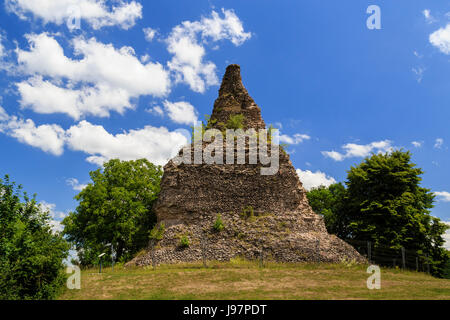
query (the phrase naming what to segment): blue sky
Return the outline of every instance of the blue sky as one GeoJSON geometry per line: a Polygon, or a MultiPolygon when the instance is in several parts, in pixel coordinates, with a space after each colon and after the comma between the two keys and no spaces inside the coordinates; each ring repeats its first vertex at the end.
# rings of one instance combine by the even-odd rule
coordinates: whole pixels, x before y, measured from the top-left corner
{"type": "Polygon", "coordinates": [[[261,109],[265,121],[278,127],[289,146],[292,161],[306,187],[345,180],[347,170],[370,153],[402,147],[412,152],[414,162],[425,171],[423,185],[439,195],[432,214],[450,223],[450,162],[449,158],[450,80],[450,4],[443,1],[265,1],[137,1],[62,0],[58,1],[6,0],[0,6],[0,144],[3,151],[0,160],[0,175],[8,174],[53,211],[57,221],[76,206],[75,195],[89,180],[89,171],[95,170],[103,160],[118,157],[126,160],[145,156],[157,164],[164,164],[186,140],[179,129],[188,129],[193,121],[211,113],[223,72],[229,63],[240,64],[244,84],[261,109]],[[381,30],[369,30],[366,25],[368,5],[378,5],[381,11],[381,30]]]}

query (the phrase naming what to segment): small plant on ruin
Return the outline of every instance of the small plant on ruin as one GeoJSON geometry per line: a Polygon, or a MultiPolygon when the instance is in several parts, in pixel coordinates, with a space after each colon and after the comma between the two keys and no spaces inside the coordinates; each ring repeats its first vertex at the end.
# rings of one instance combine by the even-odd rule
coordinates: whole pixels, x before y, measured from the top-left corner
{"type": "Polygon", "coordinates": [[[234,114],[236,115],[231,115],[228,121],[227,120],[226,128],[229,129],[235,129],[233,130],[243,129],[244,127],[243,123],[244,121],[244,115],[242,114],[234,114]]]}
{"type": "Polygon", "coordinates": [[[213,227],[214,230],[218,232],[222,231],[224,229],[224,225],[220,214],[218,214],[214,224],[213,227]]]}
{"type": "Polygon", "coordinates": [[[217,121],[217,119],[212,119],[210,115],[205,115],[205,119],[207,124],[206,127],[206,129],[211,129],[213,124],[214,125],[217,121]]]}
{"type": "Polygon", "coordinates": [[[252,206],[248,206],[243,209],[243,210],[240,214],[241,217],[245,219],[250,219],[254,218],[254,211],[252,206]]]}
{"type": "Polygon", "coordinates": [[[241,240],[245,238],[245,234],[241,232],[240,231],[237,235],[237,238],[241,240]]]}
{"type": "Polygon", "coordinates": [[[162,223],[158,226],[155,226],[150,232],[149,238],[151,239],[149,240],[156,240],[158,241],[162,239],[165,231],[165,225],[166,224],[162,223]]]}
{"type": "Polygon", "coordinates": [[[180,247],[185,248],[189,247],[190,244],[189,239],[186,235],[182,235],[184,236],[181,236],[180,241],[180,247]]]}

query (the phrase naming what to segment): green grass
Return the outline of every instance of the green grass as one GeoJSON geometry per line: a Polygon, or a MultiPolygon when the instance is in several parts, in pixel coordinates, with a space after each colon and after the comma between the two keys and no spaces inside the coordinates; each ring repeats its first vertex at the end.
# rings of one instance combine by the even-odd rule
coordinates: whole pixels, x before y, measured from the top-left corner
{"type": "Polygon", "coordinates": [[[98,269],[82,270],[81,290],[67,290],[59,297],[66,300],[77,299],[89,300],[94,299],[149,299],[153,300],[196,299],[345,299],[450,299],[450,280],[437,279],[423,273],[387,268],[381,268],[381,290],[367,290],[366,281],[369,276],[366,272],[367,266],[359,265],[333,264],[294,264],[266,263],[264,268],[260,268],[257,262],[250,262],[237,259],[228,262],[209,262],[208,268],[203,268],[202,263],[179,264],[158,266],[155,271],[151,267],[141,268],[130,268],[116,267],[113,272],[110,268],[105,268],[103,274],[98,274],[98,269]]]}

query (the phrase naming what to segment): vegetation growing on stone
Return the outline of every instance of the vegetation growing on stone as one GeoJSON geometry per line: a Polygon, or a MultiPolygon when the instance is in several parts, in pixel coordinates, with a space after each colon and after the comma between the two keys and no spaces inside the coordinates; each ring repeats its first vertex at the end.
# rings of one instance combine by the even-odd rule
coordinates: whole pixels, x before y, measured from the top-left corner
{"type": "Polygon", "coordinates": [[[252,206],[248,206],[244,208],[243,207],[242,213],[241,211],[240,216],[244,219],[250,219],[254,218],[254,210],[252,206]]]}
{"type": "Polygon", "coordinates": [[[153,240],[160,241],[163,237],[165,230],[165,225],[166,224],[162,223],[158,226],[154,226],[154,227],[150,232],[150,237],[149,235],[150,240],[153,240]]]}
{"type": "Polygon", "coordinates": [[[218,214],[216,218],[215,222],[213,226],[213,229],[218,232],[222,231],[224,229],[224,225],[220,214],[218,214]]]}
{"type": "Polygon", "coordinates": [[[235,115],[230,115],[230,116],[226,124],[226,129],[234,129],[232,130],[244,129],[244,121],[245,119],[243,114],[233,114],[235,115]]]}
{"type": "Polygon", "coordinates": [[[186,248],[190,246],[190,242],[188,236],[186,235],[182,235],[180,238],[179,244],[181,248],[186,248]]]}

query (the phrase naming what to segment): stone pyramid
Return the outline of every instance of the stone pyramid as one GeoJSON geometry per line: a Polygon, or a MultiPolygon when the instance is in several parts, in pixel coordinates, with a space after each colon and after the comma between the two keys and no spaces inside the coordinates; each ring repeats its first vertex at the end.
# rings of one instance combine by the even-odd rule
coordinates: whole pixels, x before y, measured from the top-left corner
{"type": "MultiPolygon", "coordinates": [[[[259,258],[262,253],[266,259],[283,262],[320,261],[325,262],[337,262],[344,260],[365,261],[354,248],[335,236],[328,234],[322,217],[314,213],[308,203],[305,191],[287,154],[282,149],[279,153],[279,171],[274,175],[260,175],[261,163],[253,164],[177,164],[173,159],[165,165],[160,194],[155,207],[159,225],[165,223],[165,232],[154,248],[132,260],[129,265],[146,265],[154,263],[170,263],[186,261],[199,261],[203,259],[224,261],[238,256],[250,259],[259,258]],[[224,226],[223,230],[217,231],[212,227],[220,214],[224,226]],[[181,246],[180,238],[188,239],[189,246],[181,246]]],[[[265,129],[266,126],[261,116],[261,111],[243,85],[238,65],[233,64],[227,67],[208,126],[223,131],[231,116],[243,114],[243,128],[265,129]]],[[[189,146],[194,151],[194,143],[189,146]]]]}

